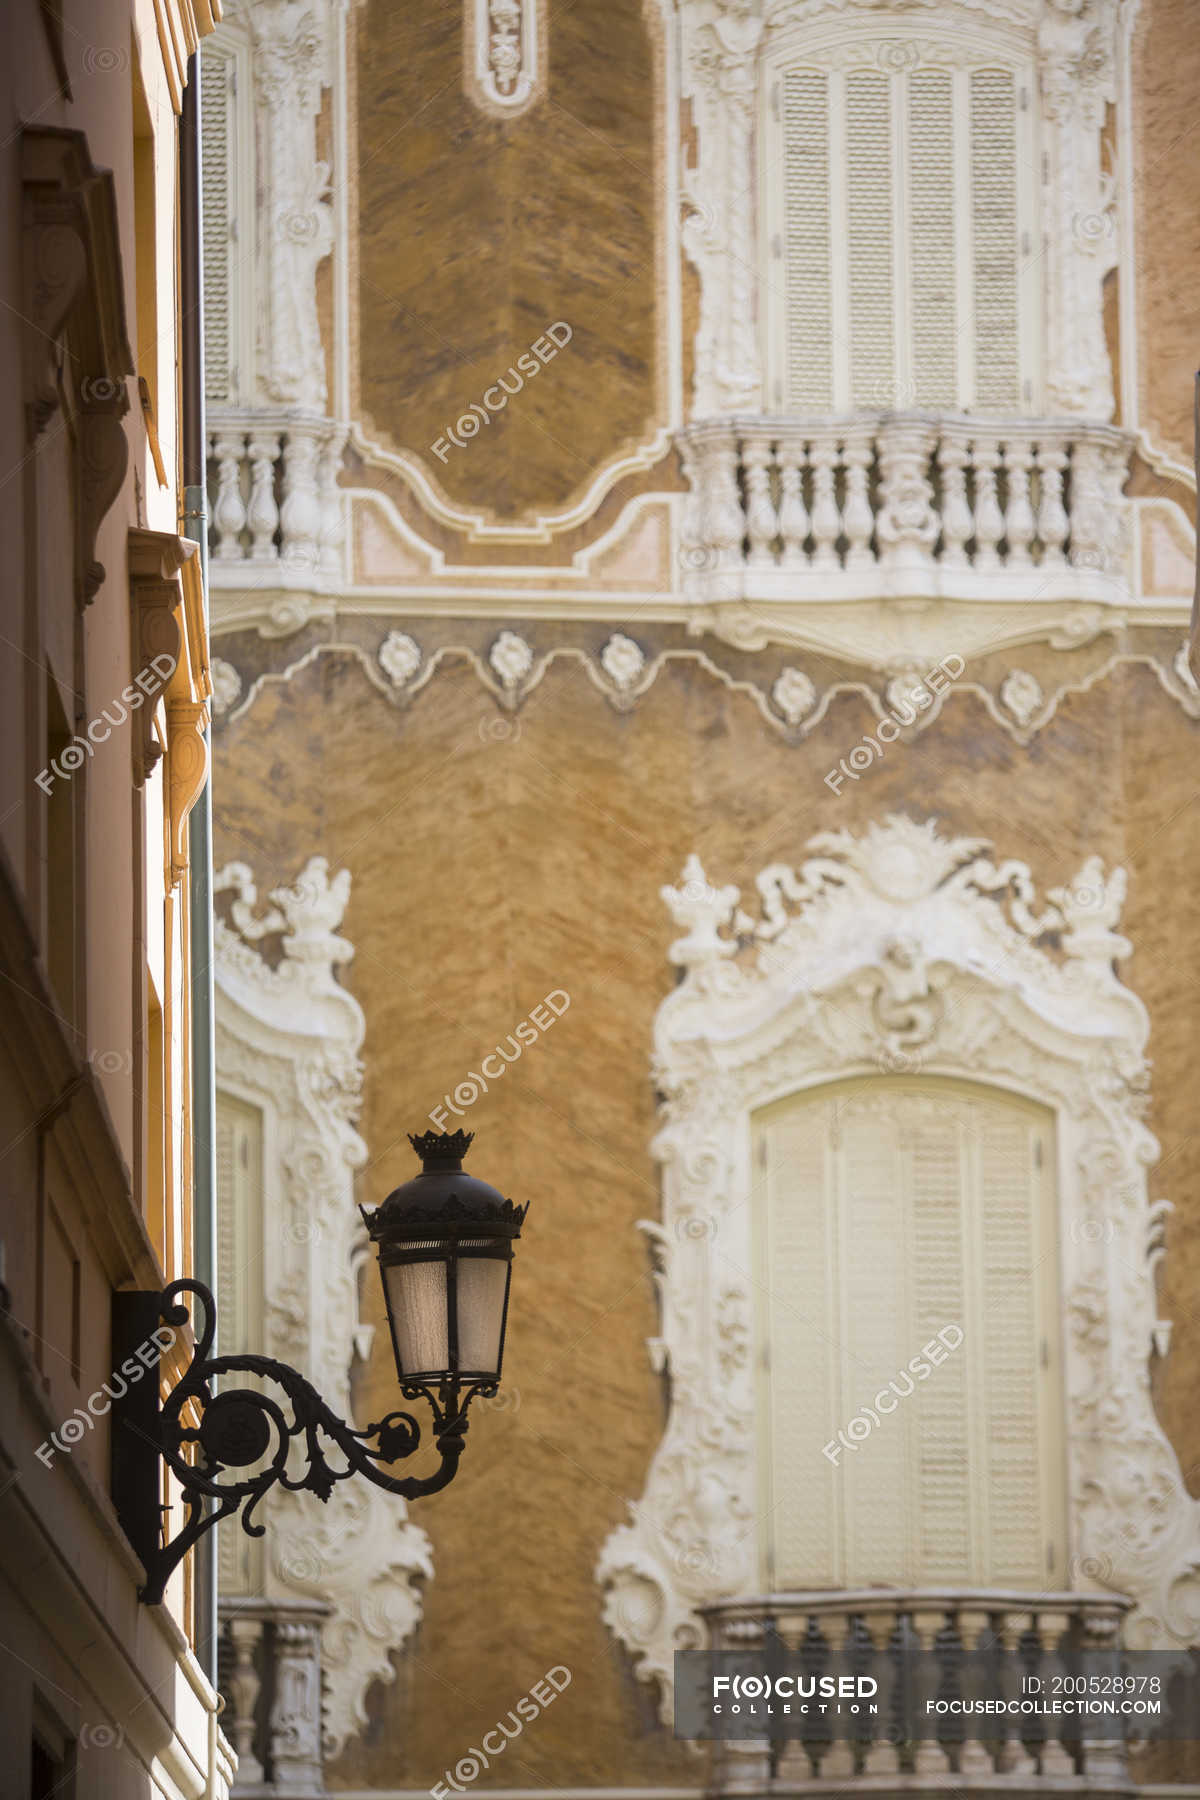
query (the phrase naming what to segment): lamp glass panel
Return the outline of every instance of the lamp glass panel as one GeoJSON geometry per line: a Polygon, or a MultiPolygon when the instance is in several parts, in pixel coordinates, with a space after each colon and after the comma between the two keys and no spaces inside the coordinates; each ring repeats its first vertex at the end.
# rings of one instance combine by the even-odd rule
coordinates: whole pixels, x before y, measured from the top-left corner
{"type": "MultiPolygon", "coordinates": [[[[457,1296],[460,1370],[496,1374],[499,1368],[506,1287],[509,1265],[507,1258],[475,1257],[468,1254],[459,1258],[457,1296]]],[[[471,1246],[464,1242],[462,1249],[467,1250],[471,1246]]]]}
{"type": "Polygon", "coordinates": [[[404,1262],[385,1265],[383,1272],[403,1377],[444,1372],[449,1366],[447,1288],[446,1262],[440,1258],[432,1261],[404,1262]]]}

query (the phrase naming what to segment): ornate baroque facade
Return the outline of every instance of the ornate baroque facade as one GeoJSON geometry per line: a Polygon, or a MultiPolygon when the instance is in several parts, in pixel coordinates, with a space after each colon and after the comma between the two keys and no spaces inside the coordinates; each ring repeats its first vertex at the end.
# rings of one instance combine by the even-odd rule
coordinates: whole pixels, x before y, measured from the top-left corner
{"type": "MultiPolygon", "coordinates": [[[[1184,654],[1194,555],[1190,436],[1196,173],[1181,151],[1200,77],[1183,0],[645,0],[570,7],[440,0],[416,18],[381,4],[239,3],[206,46],[206,220],[218,846],[234,891],[308,892],[300,868],[346,871],[329,931],[355,946],[262,973],[256,951],[224,941],[227,1090],[264,1159],[258,1191],[295,1213],[294,1155],[261,1133],[297,1076],[248,1077],[285,996],[319,969],[322,1016],[270,1040],[294,1068],[341,1045],[321,1103],[346,1121],[295,1229],[321,1227],[337,1308],[320,1323],[312,1258],[271,1241],[247,1331],[299,1333],[369,1413],[387,1393],[386,1363],[342,1281],[357,1264],[347,1199],[374,1200],[400,1175],[402,1134],[452,1100],[495,1181],[536,1204],[515,1282],[507,1396],[481,1416],[460,1481],[396,1530],[386,1625],[335,1639],[347,1578],[322,1551],[303,1580],[227,1571],[226,1586],[333,1608],[325,1620],[327,1779],[381,1794],[435,1783],[550,1665],[574,1672],[560,1706],[479,1778],[503,1789],[697,1789],[702,1765],[669,1731],[673,1651],[703,1638],[706,1606],[749,1607],[820,1497],[832,1543],[849,1500],[815,1442],[775,1455],[769,1288],[760,1242],[814,1202],[758,1178],[755,1146],[847,1093],[900,1169],[924,1116],[1031,1159],[995,1230],[1045,1230],[1057,1273],[1041,1360],[1004,1364],[964,1299],[962,1387],[1015,1416],[1035,1390],[1062,1471],[1034,1469],[1046,1505],[1015,1504],[1045,1604],[1004,1615],[1055,1642],[1067,1617],[1156,1646],[1196,1641],[1200,1441],[1185,1398],[1200,1366],[1192,1303],[1190,1068],[1197,1010],[1177,978],[1200,943],[1187,823],[1200,695],[1184,654]],[[479,1061],[551,987],[571,996],[555,1034],[487,1078],[479,1061]]],[[[966,1558],[937,1587],[955,1631],[989,1611],[966,1558]]],[[[896,1616],[922,1617],[918,1551],[883,1571],[896,1616]]],[[[759,1792],[780,1773],[753,1757],[712,1777],[759,1792]]],[[[1019,1754],[1024,1773],[1088,1782],[1086,1766],[1019,1754]]],[[[828,1563],[811,1580],[827,1613],[850,1586],[828,1563]]],[[[987,1517],[974,1476],[951,1524],[987,1517]]],[[[978,1529],[1005,1567],[1005,1525],[978,1529]]]]}

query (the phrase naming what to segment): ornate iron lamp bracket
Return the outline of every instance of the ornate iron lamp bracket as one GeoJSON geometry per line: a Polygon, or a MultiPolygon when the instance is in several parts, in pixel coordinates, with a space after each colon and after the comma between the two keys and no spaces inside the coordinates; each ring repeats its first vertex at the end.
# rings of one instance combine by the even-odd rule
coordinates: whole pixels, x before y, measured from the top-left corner
{"type": "Polygon", "coordinates": [[[421,1442],[421,1428],[411,1413],[398,1410],[360,1431],[335,1415],[310,1383],[292,1367],[258,1354],[212,1356],[217,1312],[212,1291],[196,1280],[181,1278],[158,1294],[122,1294],[114,1318],[114,1348],[130,1345],[151,1315],[176,1329],[188,1324],[190,1313],[180,1296],[192,1294],[202,1303],[203,1319],[187,1368],[161,1405],[156,1380],[129,1387],[112,1408],[113,1499],[123,1526],[147,1571],[140,1598],[151,1605],[161,1601],[169,1576],[196,1541],[221,1520],[240,1512],[242,1527],[250,1536],[263,1536],[266,1527],[253,1516],[260,1502],[273,1486],[312,1491],[326,1502],[338,1482],[358,1474],[407,1501],[437,1492],[452,1481],[463,1453],[469,1403],[474,1394],[494,1395],[498,1383],[402,1384],[403,1398],[429,1402],[440,1465],[427,1477],[399,1477],[386,1471],[414,1454],[421,1442]],[[187,1517],[180,1533],[163,1544],[159,1500],[162,1461],[179,1481],[187,1517]],[[254,1376],[257,1385],[214,1388],[215,1379],[236,1375],[254,1376]],[[274,1397],[265,1384],[281,1389],[281,1400],[274,1397]]]}

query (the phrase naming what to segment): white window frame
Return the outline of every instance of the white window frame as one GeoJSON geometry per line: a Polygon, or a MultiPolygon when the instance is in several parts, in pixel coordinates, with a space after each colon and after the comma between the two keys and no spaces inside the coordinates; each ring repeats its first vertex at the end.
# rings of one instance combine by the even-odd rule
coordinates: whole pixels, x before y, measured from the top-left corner
{"type": "MultiPolygon", "coordinates": [[[[353,1124],[360,1104],[365,1016],[334,970],[353,956],[353,946],[337,933],[349,895],[349,872],[330,878],[325,860],[314,856],[292,884],[275,889],[261,909],[250,868],[234,862],[215,875],[214,893],[235,896],[228,914],[215,920],[216,1107],[227,1097],[258,1114],[262,1192],[248,1217],[238,1217],[225,1182],[217,1182],[218,1290],[229,1331],[221,1346],[229,1352],[252,1348],[309,1373],[331,1409],[352,1422],[351,1371],[355,1355],[366,1360],[374,1331],[360,1313],[360,1277],[371,1251],[355,1201],[354,1176],[367,1160],[367,1146],[353,1124]]],[[[331,1759],[369,1723],[365,1699],[374,1682],[395,1680],[395,1657],[420,1622],[423,1584],[433,1573],[429,1536],[409,1519],[404,1501],[364,1482],[339,1483],[326,1503],[309,1493],[276,1489],[267,1500],[269,1535],[249,1560],[239,1555],[240,1532],[220,1537],[221,1596],[327,1602],[332,1610],[322,1631],[324,1752],[331,1759]]]]}
{"type": "Polygon", "coordinates": [[[758,1110],[802,1089],[849,1077],[869,1081],[898,1066],[990,1084],[1052,1107],[1055,1119],[1064,1348],[1068,1521],[1065,1588],[1132,1595],[1128,1641],[1159,1648],[1200,1641],[1193,1572],[1200,1560],[1200,1503],[1188,1495],[1175,1454],[1153,1410],[1147,1366],[1152,1344],[1164,1354],[1169,1329],[1157,1318],[1155,1284],[1165,1203],[1150,1201],[1146,1179],[1159,1147],[1144,1123],[1148,1015],[1114,970],[1131,946],[1118,932],[1126,875],[1089,858],[1071,883],[1038,899],[1026,864],[993,861],[985,841],[941,838],[934,826],[895,816],[855,837],[848,831],[819,834],[797,870],[776,864],[758,874],[759,916],[739,910],[739,889],[711,883],[697,857],[663,896],[683,934],[669,952],[685,975],[659,1007],[655,1025],[655,1079],[665,1098],[653,1152],[663,1166],[662,1219],[643,1222],[655,1256],[662,1323],[649,1348],[654,1368],[669,1372],[670,1412],[641,1498],[604,1545],[597,1570],[607,1622],[671,1716],[674,1651],[704,1641],[699,1606],[757,1592],[757,1518],[762,1505],[753,1359],[755,1289],[750,1224],[756,1194],[752,1120],[758,1110]],[[1137,1496],[1154,1493],[1152,1516],[1137,1496]]]}

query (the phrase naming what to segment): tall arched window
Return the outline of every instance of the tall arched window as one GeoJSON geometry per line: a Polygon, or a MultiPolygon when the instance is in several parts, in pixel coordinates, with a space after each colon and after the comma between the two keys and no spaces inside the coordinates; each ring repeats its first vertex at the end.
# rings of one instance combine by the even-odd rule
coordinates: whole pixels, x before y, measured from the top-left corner
{"type": "Polygon", "coordinates": [[[882,1075],[801,1092],[760,1112],[755,1119],[758,1415],[763,1473],[760,1544],[766,1591],[900,1584],[1042,1588],[1062,1581],[1066,1565],[1065,1479],[1052,1114],[1002,1090],[948,1080],[914,1080],[882,1075]]]}
{"type": "Polygon", "coordinates": [[[998,414],[1030,413],[1041,404],[1038,357],[1041,266],[1038,253],[1036,79],[1029,53],[978,26],[936,30],[859,19],[816,41],[810,28],[792,33],[766,63],[760,168],[764,236],[764,327],[768,403],[774,410],[835,411],[924,407],[998,414]]]}

